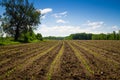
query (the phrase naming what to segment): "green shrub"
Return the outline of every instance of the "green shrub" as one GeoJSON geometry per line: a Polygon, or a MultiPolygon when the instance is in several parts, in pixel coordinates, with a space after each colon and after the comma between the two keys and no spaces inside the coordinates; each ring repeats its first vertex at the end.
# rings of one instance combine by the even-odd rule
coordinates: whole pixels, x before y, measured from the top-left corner
{"type": "Polygon", "coordinates": [[[26,34],[25,32],[24,38],[24,42],[30,42],[34,40],[36,40],[36,36],[34,32],[27,32],[26,34]]]}
{"type": "Polygon", "coordinates": [[[43,39],[41,34],[39,33],[37,33],[36,37],[37,39],[42,41],[43,39]]]}

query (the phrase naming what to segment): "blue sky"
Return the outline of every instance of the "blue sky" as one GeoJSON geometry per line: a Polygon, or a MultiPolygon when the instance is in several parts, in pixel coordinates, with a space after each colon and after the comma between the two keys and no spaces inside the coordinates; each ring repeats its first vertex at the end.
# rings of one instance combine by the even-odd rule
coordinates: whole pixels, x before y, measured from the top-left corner
{"type": "MultiPolygon", "coordinates": [[[[88,33],[106,33],[114,31],[118,31],[120,28],[120,0],[29,0],[29,1],[34,3],[35,8],[41,11],[42,15],[43,13],[44,15],[41,19],[41,24],[39,25],[37,30],[34,31],[37,33],[42,33],[43,36],[66,36],[73,33],[87,32],[88,33]]],[[[0,6],[0,14],[2,14],[4,10],[0,6]]]]}

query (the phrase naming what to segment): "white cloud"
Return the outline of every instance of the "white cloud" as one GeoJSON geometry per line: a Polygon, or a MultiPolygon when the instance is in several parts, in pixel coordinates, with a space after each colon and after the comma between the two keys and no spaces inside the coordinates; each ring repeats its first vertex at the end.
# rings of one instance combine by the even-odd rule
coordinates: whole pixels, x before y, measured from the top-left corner
{"type": "Polygon", "coordinates": [[[61,19],[60,19],[55,22],[57,23],[68,23],[68,22],[61,19]]]}
{"type": "Polygon", "coordinates": [[[40,18],[43,19],[47,18],[46,17],[46,15],[44,15],[40,18]]]}
{"type": "Polygon", "coordinates": [[[120,30],[119,26],[115,25],[113,26],[112,27],[112,31],[120,32],[118,31],[120,30]]]}
{"type": "Polygon", "coordinates": [[[45,19],[47,13],[52,12],[52,9],[50,8],[46,8],[44,9],[37,9],[36,11],[40,13],[41,13],[42,17],[40,18],[45,19]]]}
{"type": "MultiPolygon", "coordinates": [[[[75,26],[69,25],[65,24],[67,25],[64,24],[64,26],[61,26],[58,24],[60,26],[54,26],[44,25],[40,25],[36,31],[34,32],[36,33],[40,33],[44,36],[67,36],[74,33],[80,33],[84,32],[89,33],[96,33],[94,34],[103,33],[108,33],[114,31],[112,30],[117,31],[120,29],[119,26],[115,26],[117,25],[109,27],[105,25],[106,24],[102,21],[90,22],[92,21],[86,21],[88,22],[80,26],[75,26]]],[[[59,19],[55,22],[57,23],[65,23],[67,22],[61,19],[59,19]]]]}
{"type": "Polygon", "coordinates": [[[56,13],[51,16],[54,16],[56,18],[66,17],[68,12],[66,10],[65,12],[57,13],[56,13]]]}
{"type": "Polygon", "coordinates": [[[40,9],[41,13],[42,14],[46,14],[53,11],[52,10],[51,8],[46,8],[44,9],[40,9]]]}
{"type": "Polygon", "coordinates": [[[67,11],[63,12],[58,14],[62,15],[66,15],[67,13],[67,11]]]}
{"type": "Polygon", "coordinates": [[[83,24],[91,27],[94,29],[101,27],[105,24],[104,23],[103,21],[96,22],[92,22],[88,20],[86,24],[83,24]]]}
{"type": "Polygon", "coordinates": [[[116,26],[112,26],[112,30],[113,29],[117,30],[118,28],[118,26],[114,25],[116,26]]]}
{"type": "Polygon", "coordinates": [[[90,30],[88,29],[82,29],[81,27],[77,26],[54,26],[50,27],[49,25],[49,27],[45,25],[40,25],[39,28],[34,32],[36,33],[40,33],[44,36],[67,36],[73,33],[77,33],[86,32],[90,32],[90,30]]]}

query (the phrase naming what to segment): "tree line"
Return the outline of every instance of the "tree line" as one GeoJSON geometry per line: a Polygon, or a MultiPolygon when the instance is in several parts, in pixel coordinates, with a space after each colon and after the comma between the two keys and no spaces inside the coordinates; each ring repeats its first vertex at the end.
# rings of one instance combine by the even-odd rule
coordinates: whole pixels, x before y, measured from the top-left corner
{"type": "Polygon", "coordinates": [[[102,33],[98,34],[86,33],[80,33],[72,34],[64,38],[64,39],[69,40],[120,40],[120,29],[118,33],[114,31],[111,33],[106,33],[108,34],[102,33]]]}
{"type": "Polygon", "coordinates": [[[42,37],[46,40],[64,40],[65,37],[57,37],[53,36],[49,36],[47,37],[42,37]]]}
{"type": "Polygon", "coordinates": [[[58,37],[52,36],[44,37],[45,40],[120,40],[120,30],[117,32],[114,31],[110,33],[105,33],[107,34],[103,33],[98,34],[88,33],[80,33],[70,34],[69,36],[63,37],[58,37]]]}
{"type": "Polygon", "coordinates": [[[114,31],[112,33],[104,34],[105,33],[97,34],[93,34],[92,36],[92,40],[120,40],[120,29],[118,33],[114,31]]]}
{"type": "Polygon", "coordinates": [[[64,39],[69,40],[91,40],[92,38],[92,34],[90,33],[74,33],[76,34],[72,34],[64,38],[64,39]]]}

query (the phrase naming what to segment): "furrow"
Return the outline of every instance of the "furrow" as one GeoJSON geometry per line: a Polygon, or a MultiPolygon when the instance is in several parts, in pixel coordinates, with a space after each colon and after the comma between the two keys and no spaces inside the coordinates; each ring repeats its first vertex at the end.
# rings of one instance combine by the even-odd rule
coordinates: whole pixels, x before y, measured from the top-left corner
{"type": "Polygon", "coordinates": [[[47,75],[47,80],[51,80],[51,77],[53,73],[57,70],[58,70],[58,66],[61,64],[59,62],[64,50],[64,41],[62,45],[62,46],[59,52],[52,63],[50,67],[49,71],[47,75]]]}
{"type": "Polygon", "coordinates": [[[99,59],[103,60],[105,62],[114,64],[116,66],[120,66],[120,63],[112,59],[104,57],[104,56],[99,54],[95,52],[94,52],[88,48],[85,47],[77,44],[78,43],[73,42],[74,44],[89,52],[89,53],[93,55],[99,59]]]}
{"type": "Polygon", "coordinates": [[[50,48],[44,52],[37,54],[39,55],[34,56],[29,59],[25,60],[24,63],[22,63],[13,68],[9,70],[4,74],[0,76],[0,79],[3,79],[5,77],[9,77],[13,72],[17,70],[21,70],[21,69],[26,67],[33,63],[34,61],[38,59],[42,56],[46,54],[57,46],[59,44],[56,44],[56,45],[50,48]]]}
{"type": "Polygon", "coordinates": [[[79,60],[80,61],[84,64],[84,66],[87,71],[85,71],[89,73],[87,74],[91,76],[95,73],[94,72],[91,68],[89,64],[84,56],[81,52],[71,45],[70,41],[68,44],[69,44],[69,45],[73,50],[74,51],[76,56],[79,60]]]}

